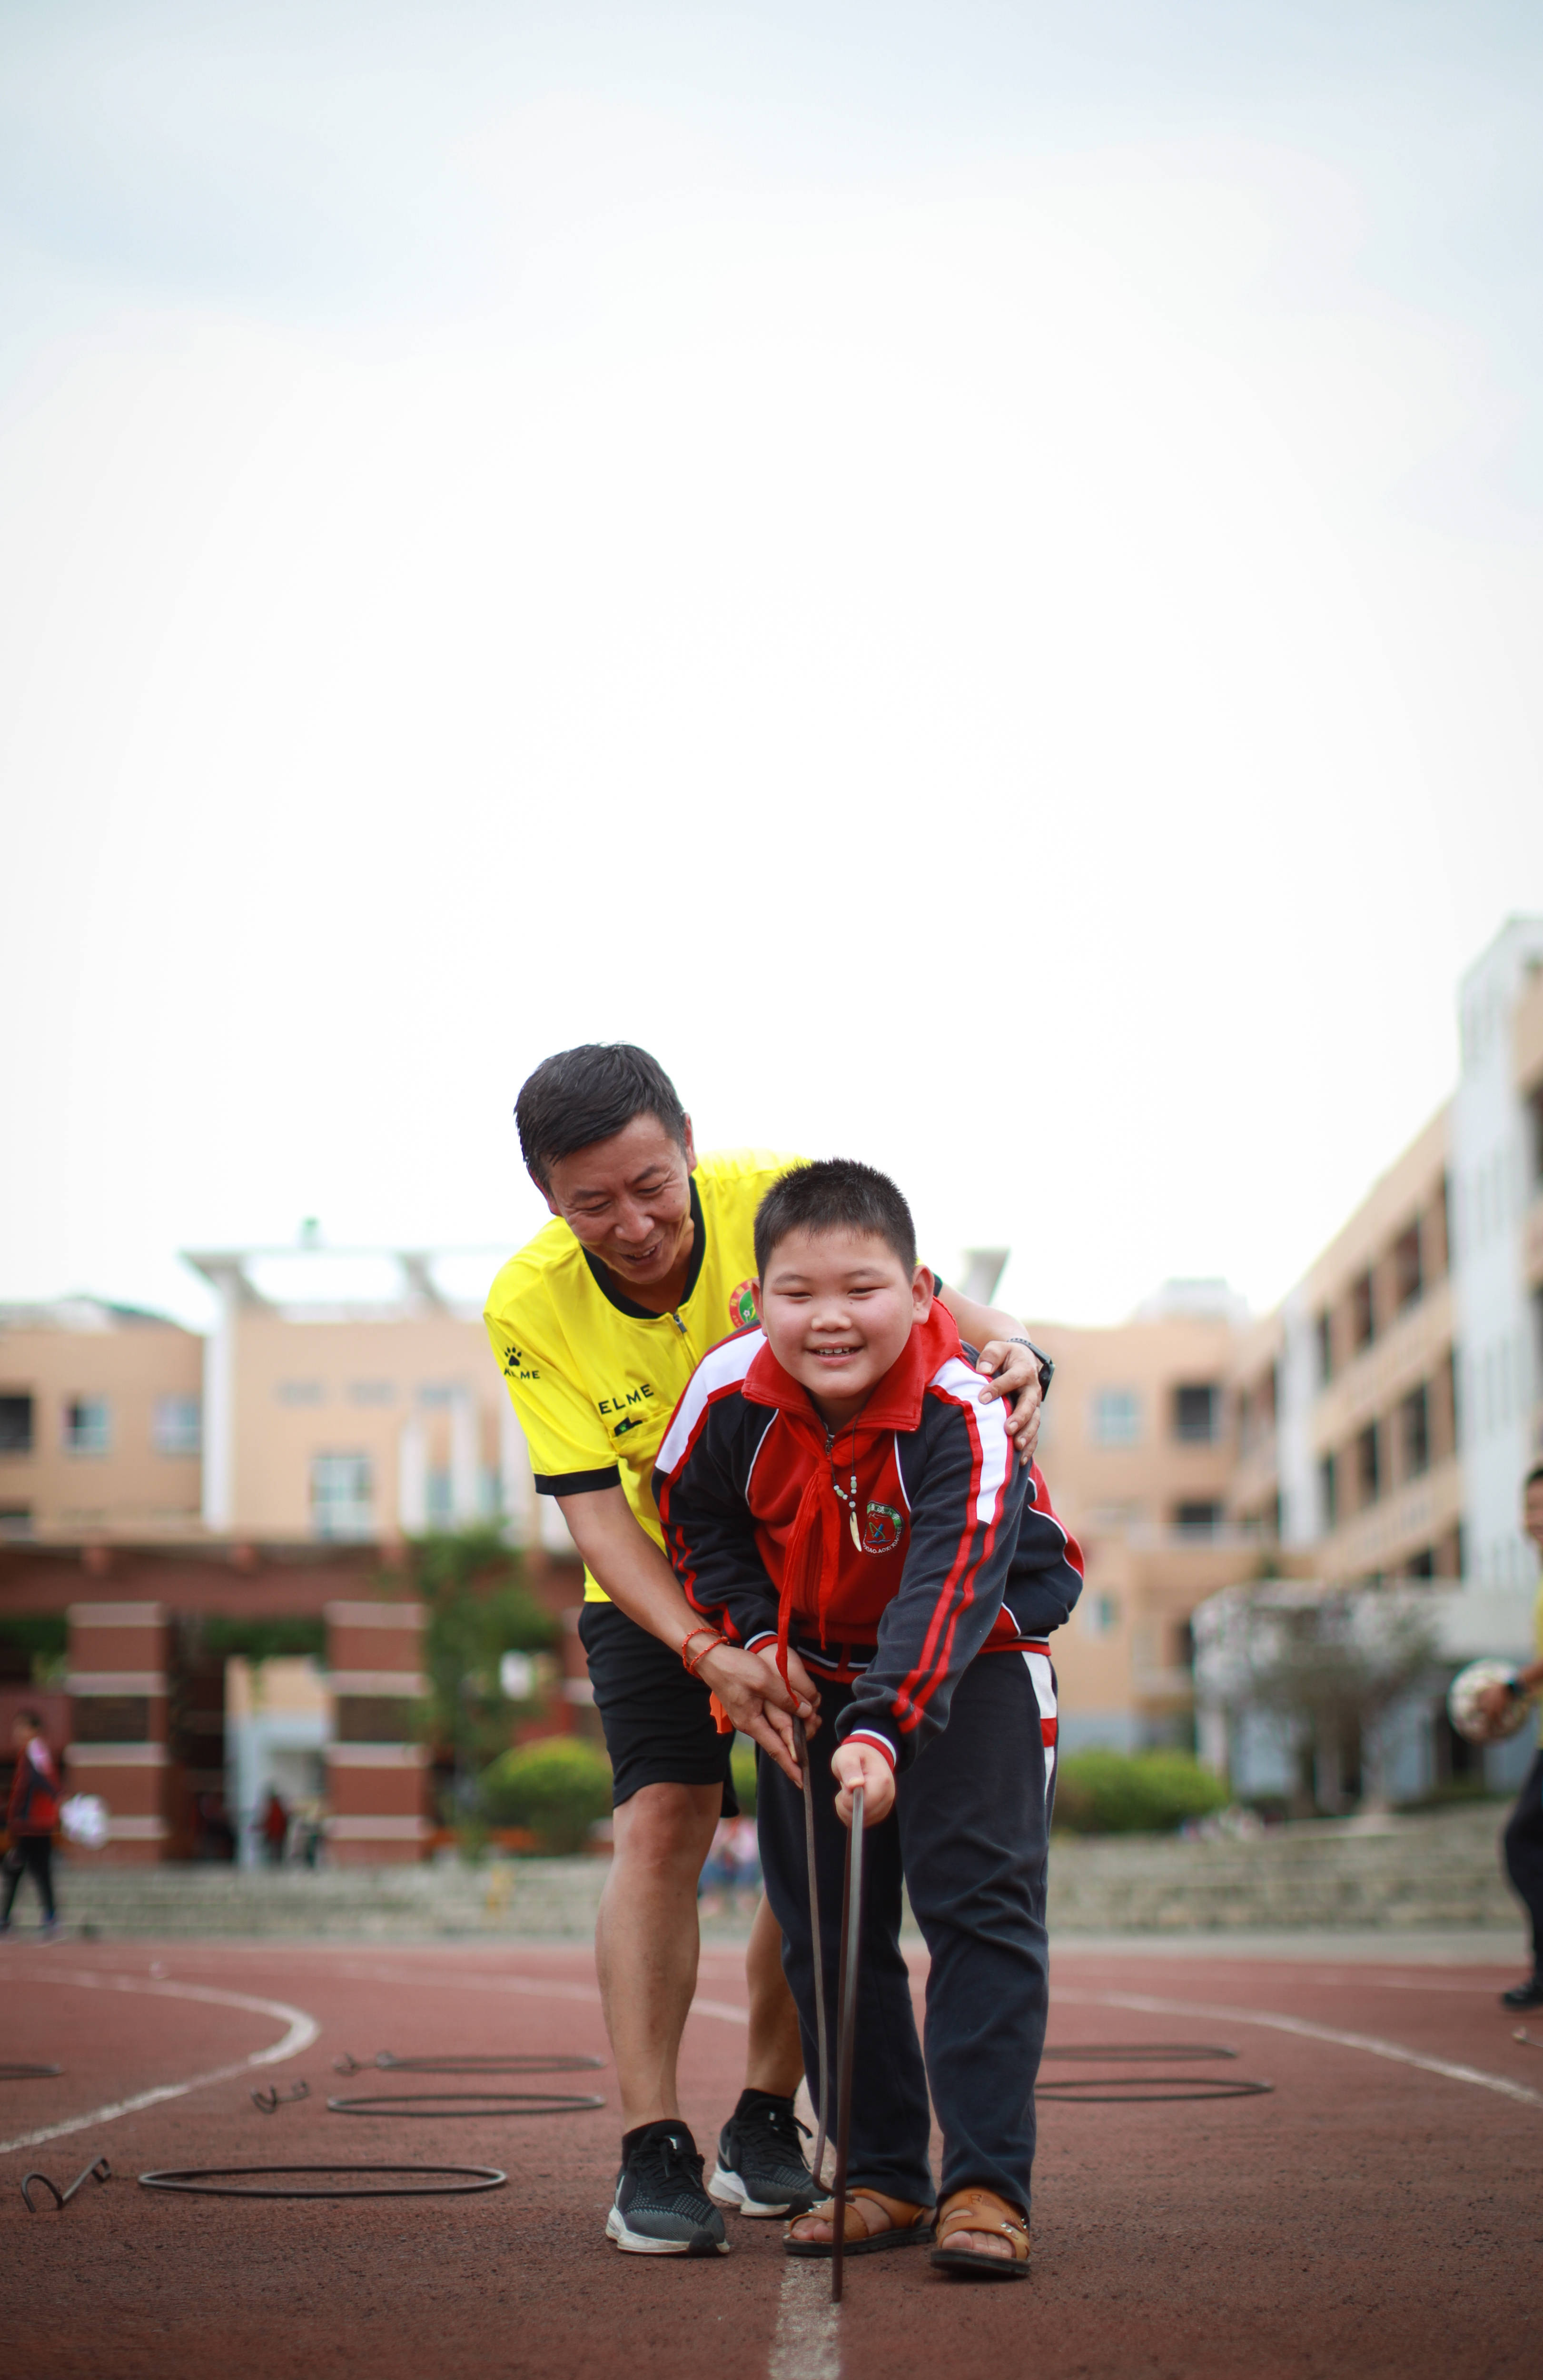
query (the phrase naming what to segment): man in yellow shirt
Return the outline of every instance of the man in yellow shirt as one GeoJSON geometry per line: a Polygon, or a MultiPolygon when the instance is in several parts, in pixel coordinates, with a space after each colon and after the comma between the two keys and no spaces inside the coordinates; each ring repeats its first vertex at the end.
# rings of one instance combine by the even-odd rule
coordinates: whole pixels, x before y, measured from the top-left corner
{"type": "MultiPolygon", "coordinates": [[[[803,2066],[796,2015],[782,1973],[780,1931],[762,1902],[747,1955],[750,2018],[746,2091],[721,2137],[711,2196],[676,2094],[677,2049],[697,1982],[697,1883],[719,1818],[735,1809],[727,1763],[733,1736],[715,1728],[711,1699],[795,1776],[788,1712],[796,1706],[755,1656],[708,1640],[667,1562],[650,1485],[655,1455],[678,1397],[706,1350],[755,1318],[753,1220],[762,1195],[796,1159],[760,1150],[697,1159],[689,1117],[658,1062],[629,1045],[589,1045],[548,1058],[522,1087],[516,1111],[524,1159],[555,1219],[502,1269],[488,1297],[487,1330],[529,1446],[538,1491],[556,1497],[587,1570],[580,1631],[614,1772],[614,1852],[597,1925],[597,1962],[624,2113],[623,2162],[607,2232],[626,2251],[697,2256],[728,2252],[715,2198],[759,2216],[796,2212],[817,2199],[792,2109],[803,2066]]],[[[1009,1428],[1026,1457],[1037,1434],[1042,1361],[1013,1319],[941,1290],[998,1395],[1015,1399],[1009,1428]]],[[[789,1672],[806,1715],[818,1698],[797,1665],[789,1672]]]]}

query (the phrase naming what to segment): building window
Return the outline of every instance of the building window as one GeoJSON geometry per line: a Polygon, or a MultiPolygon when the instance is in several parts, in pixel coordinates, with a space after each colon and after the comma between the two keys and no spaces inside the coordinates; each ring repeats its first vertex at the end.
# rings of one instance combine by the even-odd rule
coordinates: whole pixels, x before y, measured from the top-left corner
{"type": "Polygon", "coordinates": [[[276,1383],[273,1392],[276,1402],[285,1407],[317,1407],[324,1402],[324,1390],[322,1382],[314,1380],[286,1380],[276,1383]]]}
{"type": "Polygon", "coordinates": [[[1092,1437],[1096,1444],[1106,1446],[1129,1446],[1138,1442],[1140,1435],[1140,1402],[1137,1392],[1132,1389],[1110,1388],[1096,1390],[1092,1404],[1092,1437]]]}
{"type": "Polygon", "coordinates": [[[152,1440],[155,1450],[164,1455],[176,1456],[197,1455],[200,1450],[201,1422],[200,1402],[197,1398],[184,1395],[168,1395],[156,1398],[152,1424],[152,1440]]]}
{"type": "Polygon", "coordinates": [[[1377,1500],[1381,1491],[1381,1456],[1379,1427],[1374,1422],[1361,1430],[1356,1440],[1356,1468],[1359,1500],[1364,1505],[1377,1500]]]}
{"type": "Polygon", "coordinates": [[[1332,1318],[1331,1310],[1325,1308],[1317,1316],[1314,1326],[1317,1358],[1318,1385],[1325,1385],[1333,1378],[1334,1357],[1332,1318]]]}
{"type": "Polygon", "coordinates": [[[1358,1352],[1372,1342],[1376,1330],[1376,1312],[1373,1276],[1368,1269],[1352,1283],[1350,1294],[1351,1339],[1353,1351],[1358,1352]]]}
{"type": "Polygon", "coordinates": [[[346,1393],[349,1402],[361,1407],[381,1407],[392,1405],[395,1402],[396,1392],[394,1383],[384,1380],[358,1380],[349,1384],[346,1393]]]}
{"type": "Polygon", "coordinates": [[[106,1453],[110,1446],[110,1412],[107,1401],[99,1397],[67,1400],[65,1410],[65,1448],[69,1453],[93,1455],[106,1453]]]}
{"type": "Polygon", "coordinates": [[[1214,1383],[1181,1385],[1175,1389],[1173,1397],[1174,1434],[1183,1443],[1212,1443],[1220,1437],[1221,1390],[1214,1383]]]}
{"type": "Polygon", "coordinates": [[[1222,1508],[1219,1502],[1211,1500],[1181,1501],[1174,1509],[1174,1524],[1181,1535],[1187,1537],[1209,1537],[1215,1535],[1222,1521],[1222,1508]]]}
{"type": "Polygon", "coordinates": [[[1400,1412],[1403,1471],[1404,1478],[1412,1478],[1425,1472],[1430,1465],[1430,1398],[1428,1385],[1423,1383],[1402,1401],[1400,1412]]]}
{"type": "Polygon", "coordinates": [[[1432,1579],[1437,1575],[1435,1549],[1428,1546],[1408,1559],[1403,1566],[1405,1576],[1414,1579],[1432,1579]]]}
{"type": "Polygon", "coordinates": [[[1084,1597],[1078,1607],[1078,1614],[1086,1633],[1095,1637],[1102,1637],[1113,1633],[1119,1623],[1121,1614],[1119,1601],[1113,1595],[1105,1593],[1084,1597]]]}
{"type": "Polygon", "coordinates": [[[31,1452],[33,1442],[33,1400],[29,1393],[9,1393],[0,1396],[0,1453],[27,1454],[31,1452]]]}
{"type": "Polygon", "coordinates": [[[1417,1220],[1395,1242],[1392,1254],[1396,1305],[1401,1311],[1420,1298],[1424,1288],[1424,1277],[1420,1229],[1417,1220]]]}
{"type": "Polygon", "coordinates": [[[1337,1524],[1339,1516],[1338,1460],[1332,1452],[1320,1457],[1318,1471],[1320,1505],[1324,1529],[1332,1530],[1337,1524]]]}
{"type": "Polygon", "coordinates": [[[371,1466],[368,1455],[357,1453],[327,1453],[312,1457],[310,1475],[312,1525],[317,1536],[325,1539],[367,1539],[374,1534],[371,1466]]]}
{"type": "Polygon", "coordinates": [[[30,1539],[33,1530],[33,1520],[30,1507],[18,1505],[0,1506],[0,1541],[30,1539]]]}

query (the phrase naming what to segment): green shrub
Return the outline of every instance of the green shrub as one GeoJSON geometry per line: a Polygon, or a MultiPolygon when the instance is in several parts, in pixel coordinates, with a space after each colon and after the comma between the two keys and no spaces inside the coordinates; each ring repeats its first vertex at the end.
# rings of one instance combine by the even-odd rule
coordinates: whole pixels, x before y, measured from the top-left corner
{"type": "Polygon", "coordinates": [[[483,1813],[492,1824],[523,1827],[536,1835],[541,1851],[554,1855],[583,1850],[594,1822],[608,1815],[612,1806],[612,1771],[602,1751],[583,1740],[566,1736],[543,1739],[502,1754],[481,1773],[480,1796],[483,1813]]]}
{"type": "Polygon", "coordinates": [[[1225,1806],[1231,1799],[1228,1784],[1185,1754],[1163,1750],[1131,1755],[1100,1749],[1063,1755],[1056,1769],[1053,1826],[1058,1830],[1084,1835],[1167,1831],[1225,1806]]]}
{"type": "Polygon", "coordinates": [[[757,1810],[757,1757],[753,1742],[742,1737],[735,1741],[731,1755],[731,1768],[734,1789],[743,1815],[753,1817],[757,1810]]]}

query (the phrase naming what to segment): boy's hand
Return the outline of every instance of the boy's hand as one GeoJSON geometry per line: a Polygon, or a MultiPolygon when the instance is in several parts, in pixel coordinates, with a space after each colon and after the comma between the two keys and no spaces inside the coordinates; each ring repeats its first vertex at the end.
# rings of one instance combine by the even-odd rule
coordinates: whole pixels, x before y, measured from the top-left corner
{"type": "Polygon", "coordinates": [[[796,1706],[808,1726],[813,1709],[797,1704],[798,1686],[791,1695],[772,1663],[725,1643],[714,1645],[698,1665],[697,1673],[709,1684],[736,1729],[767,1751],[796,1786],[802,1786],[802,1776],[794,1748],[792,1713],[796,1706]]]}
{"type": "Polygon", "coordinates": [[[841,1789],[834,1807],[843,1825],[851,1826],[853,1789],[860,1785],[865,1792],[864,1832],[881,1823],[889,1815],[895,1799],[895,1777],[887,1759],[875,1746],[849,1741],[840,1745],[832,1759],[832,1772],[841,1789]]]}
{"type": "Polygon", "coordinates": [[[1030,1348],[1017,1340],[991,1339],[980,1350],[977,1369],[990,1384],[983,1392],[982,1402],[1003,1397],[1014,1401],[1005,1425],[1022,1466],[1032,1463],[1039,1437],[1042,1402],[1039,1361],[1030,1348]]]}
{"type": "MultiPolygon", "coordinates": [[[[811,1740],[820,1729],[820,1693],[796,1651],[789,1647],[787,1658],[788,1667],[788,1682],[799,1701],[798,1715],[804,1721],[807,1736],[811,1740]]],[[[760,1659],[774,1682],[779,1694],[782,1691],[782,1679],[774,1648],[768,1647],[758,1650],[757,1658],[760,1659]]]]}

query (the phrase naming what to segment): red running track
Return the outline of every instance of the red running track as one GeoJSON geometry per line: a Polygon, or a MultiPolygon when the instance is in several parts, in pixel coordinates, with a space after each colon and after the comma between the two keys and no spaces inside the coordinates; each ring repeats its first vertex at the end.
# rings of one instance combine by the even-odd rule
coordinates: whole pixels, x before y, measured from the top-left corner
{"type": "MultiPolygon", "coordinates": [[[[779,2225],[731,2218],[732,2256],[708,2263],[622,2257],[602,2240],[618,2132],[614,2110],[544,2119],[348,2119],[324,2111],[328,2092],[430,2088],[406,2076],[338,2081],[334,2055],[605,2051],[589,1956],[578,1948],[28,1944],[0,1950],[1,2057],[60,2064],[58,2081],[0,2083],[0,2144],[91,2117],[45,2143],[0,2148],[0,2365],[33,2380],[397,2380],[397,2375],[748,2375],[748,2380],[911,2380],[910,2375],[1032,2373],[1054,2380],[1340,2380],[1340,2375],[1535,2375],[1543,2365],[1543,2055],[1517,2043],[1495,1996],[1515,1970],[1073,1951],[1056,1957],[1052,2043],[1224,2043],[1238,2061],[1186,2070],[1269,2079],[1269,2097],[1141,2107],[1042,2104],[1029,2286],[950,2284],[912,2251],[851,2264],[841,2316],[828,2309],[828,2271],[781,2255],[779,2225]],[[132,2177],[150,2167],[334,2158],[503,2165],[509,2188],[449,2203],[237,2204],[142,2192],[132,2177]],[[65,2184],[97,2153],[115,2168],[60,2215],[27,2216],[17,2185],[33,2165],[65,2184]],[[264,2117],[249,2091],[300,2076],[313,2095],[264,2117]]],[[[745,2036],[739,1954],[710,1949],[688,2035],[686,2115],[706,2147],[736,2095],[745,2036]]],[[[614,2092],[605,2074],[532,2079],[527,2087],[614,2092]]]]}

